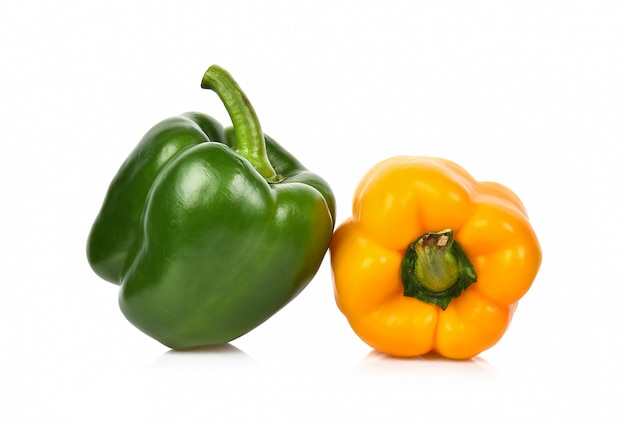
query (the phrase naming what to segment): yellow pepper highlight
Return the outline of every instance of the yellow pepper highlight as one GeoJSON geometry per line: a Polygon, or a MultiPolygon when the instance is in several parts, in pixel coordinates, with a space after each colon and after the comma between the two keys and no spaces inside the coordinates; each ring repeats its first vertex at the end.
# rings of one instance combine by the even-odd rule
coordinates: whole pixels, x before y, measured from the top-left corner
{"type": "Polygon", "coordinates": [[[539,269],[542,259],[540,246],[521,201],[511,190],[497,183],[475,181],[463,167],[445,159],[425,157],[394,157],[379,163],[364,176],[355,193],[352,217],[339,226],[333,237],[330,248],[336,303],[357,335],[376,350],[397,357],[415,357],[434,351],[447,358],[464,359],[477,355],[496,344],[506,331],[519,300],[529,289],[539,269]],[[435,301],[420,300],[413,295],[415,286],[435,301]],[[451,286],[451,280],[463,281],[461,286],[451,286]],[[465,254],[451,254],[459,250],[465,254]]]}

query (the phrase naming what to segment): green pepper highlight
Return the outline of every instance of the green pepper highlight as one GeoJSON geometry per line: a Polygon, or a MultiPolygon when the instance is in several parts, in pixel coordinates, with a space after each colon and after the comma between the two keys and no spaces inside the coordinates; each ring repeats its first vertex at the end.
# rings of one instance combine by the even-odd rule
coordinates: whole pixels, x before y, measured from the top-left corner
{"type": "Polygon", "coordinates": [[[170,348],[185,349],[228,343],[254,329],[296,297],[315,276],[328,248],[335,223],[335,200],[330,187],[324,179],[308,170],[274,140],[262,132],[257,116],[248,99],[229,73],[214,64],[205,73],[201,86],[216,92],[226,107],[234,126],[226,128],[204,113],[190,112],[160,122],[147,132],[113,178],[87,240],[87,258],[94,272],[102,278],[120,286],[119,305],[126,318],[142,331],[170,348]]]}

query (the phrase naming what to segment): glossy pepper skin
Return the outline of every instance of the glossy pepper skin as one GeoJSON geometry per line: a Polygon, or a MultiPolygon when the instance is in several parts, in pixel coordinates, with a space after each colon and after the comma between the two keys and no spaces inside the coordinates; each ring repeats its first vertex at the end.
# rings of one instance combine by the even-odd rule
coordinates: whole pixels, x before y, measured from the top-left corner
{"type": "Polygon", "coordinates": [[[497,183],[476,181],[459,165],[444,159],[424,157],[394,157],[377,164],[362,179],[354,196],[352,217],[337,227],[330,247],[336,302],[357,335],[376,350],[396,357],[416,357],[432,351],[451,359],[465,359],[475,356],[494,345],[505,333],[520,298],[529,290],[541,264],[541,249],[522,203],[512,191],[497,183]],[[464,253],[452,253],[452,244],[464,253]]]}
{"type": "Polygon", "coordinates": [[[222,100],[233,122],[233,127],[224,129],[217,121],[205,114],[188,113],[162,121],[149,130],[123,164],[111,184],[88,239],[87,256],[94,271],[105,280],[120,285],[119,305],[127,319],[145,333],[172,349],[185,349],[226,343],[248,332],[266,320],[300,293],[317,272],[330,242],[334,225],[335,201],[330,187],[322,178],[308,170],[276,142],[262,133],[256,115],[243,91],[223,68],[212,66],[203,77],[202,87],[214,90],[222,100]]]}

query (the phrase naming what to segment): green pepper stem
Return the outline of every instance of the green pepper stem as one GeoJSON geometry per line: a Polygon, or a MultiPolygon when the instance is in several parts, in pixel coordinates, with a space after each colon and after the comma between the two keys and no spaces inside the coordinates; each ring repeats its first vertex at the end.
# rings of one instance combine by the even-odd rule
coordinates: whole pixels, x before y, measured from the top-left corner
{"type": "Polygon", "coordinates": [[[258,117],[249,100],[232,76],[225,69],[213,64],[206,72],[202,78],[201,87],[216,92],[223,103],[232,121],[237,141],[236,151],[251,163],[254,168],[269,182],[275,182],[280,179],[269,160],[266,150],[265,140],[258,117]]]}
{"type": "Polygon", "coordinates": [[[404,295],[436,305],[445,310],[450,302],[477,280],[477,276],[474,268],[459,244],[455,239],[451,228],[442,231],[426,233],[408,246],[402,264],[401,277],[404,288],[404,295]]]}

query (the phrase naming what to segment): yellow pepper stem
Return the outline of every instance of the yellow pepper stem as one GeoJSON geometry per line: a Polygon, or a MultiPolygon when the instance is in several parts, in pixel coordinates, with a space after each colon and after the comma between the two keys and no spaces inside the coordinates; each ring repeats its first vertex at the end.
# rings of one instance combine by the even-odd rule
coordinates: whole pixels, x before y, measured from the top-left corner
{"type": "Polygon", "coordinates": [[[453,299],[461,295],[464,290],[478,279],[474,268],[461,247],[455,239],[452,229],[446,229],[442,231],[426,233],[408,246],[402,262],[402,272],[401,276],[404,289],[404,295],[438,306],[444,310],[453,299]]]}

